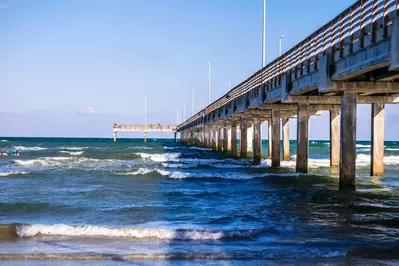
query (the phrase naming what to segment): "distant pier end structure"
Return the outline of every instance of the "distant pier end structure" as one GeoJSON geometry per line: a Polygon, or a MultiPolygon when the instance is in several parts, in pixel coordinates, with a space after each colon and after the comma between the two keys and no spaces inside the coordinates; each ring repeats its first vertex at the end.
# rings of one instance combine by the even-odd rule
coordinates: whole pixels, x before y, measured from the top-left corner
{"type": "Polygon", "coordinates": [[[147,133],[150,132],[174,132],[174,141],[176,142],[177,133],[176,130],[176,126],[174,125],[160,125],[162,124],[154,125],[128,125],[114,124],[113,127],[113,139],[115,143],[116,141],[118,132],[143,132],[144,134],[144,142],[148,141],[147,140],[147,133]]]}
{"type": "Polygon", "coordinates": [[[372,104],[370,136],[372,144],[371,151],[370,172],[371,176],[382,176],[384,172],[384,105],[399,103],[399,0],[361,0],[356,2],[294,47],[273,61],[202,110],[176,127],[183,143],[211,148],[214,151],[228,152],[232,157],[246,157],[249,150],[253,155],[253,164],[261,163],[261,122],[268,122],[269,144],[268,151],[273,167],[279,167],[281,159],[290,160],[289,141],[289,119],[297,118],[297,131],[296,172],[308,173],[309,117],[320,111],[329,111],[330,117],[329,124],[312,126],[313,131],[322,126],[330,127],[330,164],[339,168],[339,187],[343,190],[354,190],[356,181],[356,138],[357,104],[372,104]],[[238,128],[241,138],[239,150],[236,144],[238,128]],[[282,133],[282,159],[280,148],[280,130],[282,126],[282,133]]]}

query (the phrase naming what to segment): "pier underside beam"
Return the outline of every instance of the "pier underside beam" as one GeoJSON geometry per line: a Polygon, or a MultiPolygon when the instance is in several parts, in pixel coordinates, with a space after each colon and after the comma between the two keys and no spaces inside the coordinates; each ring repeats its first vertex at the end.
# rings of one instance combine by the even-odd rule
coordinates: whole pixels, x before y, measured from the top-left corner
{"type": "Polygon", "coordinates": [[[308,136],[309,130],[309,104],[299,103],[297,113],[297,148],[296,169],[297,173],[308,173],[308,142],[309,134],[308,136]]]}
{"type": "Polygon", "coordinates": [[[330,117],[330,166],[333,167],[338,167],[339,165],[340,151],[340,113],[338,109],[333,109],[329,111],[330,117]]]}
{"type": "Polygon", "coordinates": [[[261,131],[261,120],[255,117],[253,121],[253,132],[254,136],[253,145],[253,164],[256,165],[260,165],[261,163],[261,148],[262,144],[261,131]]]}
{"type": "Polygon", "coordinates": [[[371,176],[383,176],[384,174],[384,126],[384,104],[372,104],[371,117],[371,169],[370,167],[371,172],[371,176]]]}
{"type": "Polygon", "coordinates": [[[272,167],[279,167],[280,165],[280,112],[277,110],[273,110],[272,113],[272,127],[273,125],[272,132],[272,155],[271,153],[272,159],[272,167]]]}
{"type": "Polygon", "coordinates": [[[247,152],[247,124],[245,120],[246,119],[241,119],[240,124],[240,157],[245,158],[246,158],[248,153],[247,152]]]}
{"type": "Polygon", "coordinates": [[[283,160],[285,161],[289,161],[290,159],[290,146],[289,127],[289,118],[284,118],[282,119],[283,129],[283,160]]]}
{"type": "Polygon", "coordinates": [[[339,184],[340,190],[355,190],[356,159],[356,121],[357,99],[357,93],[345,92],[342,94],[341,115],[341,124],[340,135],[341,133],[340,142],[341,142],[340,149],[341,149],[340,156],[340,172],[339,170],[340,177],[339,184]]]}

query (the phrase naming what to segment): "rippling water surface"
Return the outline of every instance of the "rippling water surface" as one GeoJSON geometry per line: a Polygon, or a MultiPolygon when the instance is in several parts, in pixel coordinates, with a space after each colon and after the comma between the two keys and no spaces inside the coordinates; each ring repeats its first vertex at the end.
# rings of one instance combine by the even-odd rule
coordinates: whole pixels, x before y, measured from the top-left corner
{"type": "MultiPolygon", "coordinates": [[[[329,142],[310,141],[310,175],[299,175],[294,172],[295,161],[283,162],[280,169],[270,169],[268,159],[260,166],[251,166],[251,160],[236,160],[202,149],[174,144],[172,140],[151,139],[146,145],[140,140],[121,140],[115,144],[109,139],[34,139],[0,138],[0,150],[21,152],[21,157],[0,157],[0,259],[31,259],[32,263],[49,258],[77,260],[114,260],[115,264],[131,260],[142,260],[149,265],[171,263],[225,263],[233,265],[296,262],[344,263],[349,261],[390,264],[399,263],[399,142],[385,142],[386,175],[382,178],[369,177],[370,143],[360,141],[357,146],[357,164],[358,168],[357,191],[352,193],[338,191],[338,170],[329,168],[329,142]]],[[[295,142],[291,142],[291,152],[295,155],[295,142]]],[[[267,151],[267,141],[262,146],[267,151]]]]}

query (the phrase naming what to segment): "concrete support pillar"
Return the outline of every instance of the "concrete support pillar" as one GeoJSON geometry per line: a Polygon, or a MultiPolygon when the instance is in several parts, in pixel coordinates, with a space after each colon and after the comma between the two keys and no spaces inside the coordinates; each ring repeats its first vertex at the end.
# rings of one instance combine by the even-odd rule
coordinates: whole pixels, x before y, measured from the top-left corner
{"type": "Polygon", "coordinates": [[[117,133],[118,132],[113,132],[113,142],[116,143],[117,133]]]}
{"type": "Polygon", "coordinates": [[[270,119],[267,120],[268,126],[268,157],[271,158],[272,154],[272,131],[273,133],[272,126],[272,120],[270,119]]]}
{"type": "Polygon", "coordinates": [[[230,134],[231,151],[231,156],[235,158],[236,156],[237,158],[237,126],[234,122],[231,126],[231,131],[230,129],[231,135],[230,134]]]}
{"type": "Polygon", "coordinates": [[[371,169],[370,167],[371,172],[371,176],[384,176],[384,160],[383,162],[384,156],[384,114],[385,104],[372,104],[371,119],[371,169]]]}
{"type": "Polygon", "coordinates": [[[232,134],[231,126],[226,125],[228,126],[226,127],[227,131],[227,147],[228,151],[231,151],[231,146],[232,148],[231,141],[231,132],[232,134]]]}
{"type": "Polygon", "coordinates": [[[340,190],[355,190],[356,158],[356,121],[357,99],[357,94],[353,92],[343,92],[341,102],[341,114],[340,135],[341,133],[340,142],[341,142],[340,149],[340,179],[339,184],[340,190]]]}
{"type": "Polygon", "coordinates": [[[217,130],[218,132],[218,152],[222,152],[223,150],[223,127],[218,126],[217,130]]]}
{"type": "Polygon", "coordinates": [[[253,125],[252,125],[247,128],[247,151],[248,153],[252,153],[253,151],[253,136],[254,130],[253,125]]]}
{"type": "Polygon", "coordinates": [[[261,130],[261,120],[255,117],[253,123],[253,133],[254,137],[253,142],[253,164],[256,165],[260,165],[261,163],[261,149],[262,145],[261,130]]]}
{"type": "MultiPolygon", "coordinates": [[[[144,143],[147,143],[147,133],[145,130],[144,135],[144,143]]],[[[176,141],[176,133],[175,135],[175,143],[176,141]]]]}
{"type": "Polygon", "coordinates": [[[298,103],[297,112],[297,146],[296,169],[297,173],[308,173],[308,143],[309,121],[309,105],[304,103],[298,103]]]}
{"type": "Polygon", "coordinates": [[[283,160],[286,161],[290,161],[291,158],[290,153],[290,146],[289,127],[289,118],[284,118],[282,119],[283,129],[283,160]]]}
{"type": "Polygon", "coordinates": [[[177,132],[174,132],[174,143],[178,142],[177,141],[177,132]]]}
{"type": "Polygon", "coordinates": [[[240,157],[245,158],[246,158],[248,154],[247,151],[247,124],[245,120],[246,119],[241,119],[240,124],[240,157]]]}
{"type": "Polygon", "coordinates": [[[211,129],[212,135],[211,140],[212,138],[212,151],[215,152],[216,152],[217,148],[217,128],[213,127],[211,129]]]}
{"type": "Polygon", "coordinates": [[[272,167],[279,167],[280,165],[280,111],[276,110],[272,110],[272,160],[272,167]]]}
{"type": "Polygon", "coordinates": [[[222,127],[223,135],[223,153],[227,153],[228,151],[228,130],[227,126],[223,126],[225,127],[222,127]]]}
{"type": "Polygon", "coordinates": [[[338,167],[339,165],[340,151],[340,114],[339,110],[331,110],[329,111],[330,115],[330,166],[333,167],[338,167]]]}

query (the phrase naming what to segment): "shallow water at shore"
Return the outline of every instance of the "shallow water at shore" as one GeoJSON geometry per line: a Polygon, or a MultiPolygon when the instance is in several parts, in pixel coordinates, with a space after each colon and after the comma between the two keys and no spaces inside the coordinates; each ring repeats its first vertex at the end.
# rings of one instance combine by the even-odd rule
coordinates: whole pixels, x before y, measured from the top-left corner
{"type": "MultiPolygon", "coordinates": [[[[35,260],[53,258],[57,259],[80,260],[95,256],[109,260],[118,255],[122,260],[152,260],[162,265],[172,259],[185,265],[185,261],[237,265],[244,261],[248,263],[275,263],[291,261],[302,263],[308,260],[343,263],[349,259],[359,262],[377,260],[390,264],[399,259],[399,142],[385,142],[386,175],[382,178],[369,177],[370,143],[360,141],[357,145],[357,192],[338,192],[338,170],[329,168],[329,143],[325,141],[310,141],[310,174],[295,174],[295,142],[291,142],[293,161],[283,162],[281,168],[269,169],[269,160],[264,160],[261,166],[251,166],[251,160],[234,160],[208,150],[174,144],[172,140],[150,139],[146,145],[140,140],[121,139],[116,145],[109,139],[37,139],[1,138],[0,150],[13,151],[20,150],[22,157],[0,157],[0,259],[28,259],[34,266],[35,260]]],[[[263,142],[263,150],[267,151],[267,141],[263,142]]]]}

